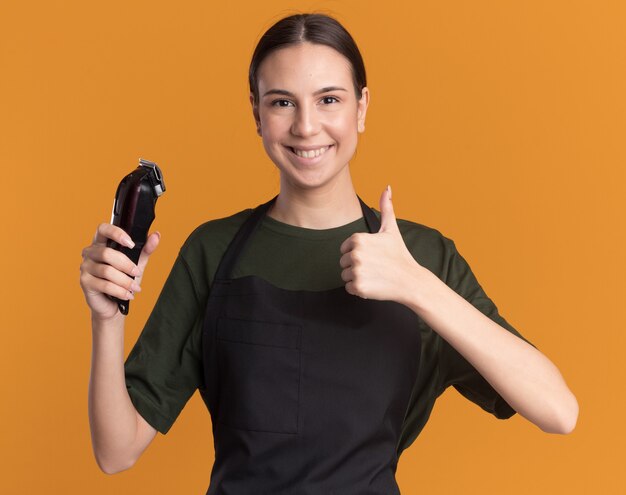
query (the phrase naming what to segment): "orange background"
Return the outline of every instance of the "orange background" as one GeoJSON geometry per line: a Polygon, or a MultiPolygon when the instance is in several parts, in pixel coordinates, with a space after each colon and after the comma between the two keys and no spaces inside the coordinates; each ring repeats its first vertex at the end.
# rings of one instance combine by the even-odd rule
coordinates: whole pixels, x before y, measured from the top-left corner
{"type": "Polygon", "coordinates": [[[370,2],[348,1],[181,2],[4,2],[0,8],[0,143],[2,228],[2,320],[0,493],[206,493],[213,457],[210,417],[196,393],[166,436],[159,435],[133,468],[110,477],[99,470],[92,453],[87,412],[87,395],[91,354],[90,317],[78,280],[82,248],[89,245],[98,223],[110,220],[113,195],[120,179],[136,167],[139,156],[161,165],[168,191],[158,202],[154,228],[162,233],[162,242],[150,261],[141,292],[132,304],[126,327],[126,354],[131,350],[157,298],[181,244],[198,224],[266,201],[278,192],[278,174],[256,134],[248,100],[247,70],[252,50],[263,31],[285,14],[316,9],[336,16],[354,36],[365,58],[371,97],[365,132],[351,167],[357,193],[374,208],[386,184],[392,184],[396,216],[432,226],[454,240],[502,314],[558,366],[581,405],[577,428],[569,436],[546,434],[519,415],[500,422],[450,388],[438,401],[428,425],[400,460],[397,477],[403,494],[626,493],[623,480],[624,406],[625,291],[624,214],[626,9],[623,2],[577,1],[370,2]]]}

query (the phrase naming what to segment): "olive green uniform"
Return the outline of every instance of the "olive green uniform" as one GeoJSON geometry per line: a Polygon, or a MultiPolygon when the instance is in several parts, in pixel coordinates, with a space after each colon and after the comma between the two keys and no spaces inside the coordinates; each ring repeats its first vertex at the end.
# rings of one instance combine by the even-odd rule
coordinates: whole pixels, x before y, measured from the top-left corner
{"type": "MultiPolygon", "coordinates": [[[[253,211],[249,208],[230,216],[205,222],[193,231],[182,246],[151,314],[125,363],[126,385],[133,404],[145,420],[161,433],[166,434],[189,399],[203,382],[201,331],[210,286],[218,264],[229,243],[243,222],[253,211]]],[[[339,227],[319,230],[293,226],[265,216],[258,230],[249,242],[233,270],[232,278],[256,275],[279,287],[290,290],[325,290],[345,285],[339,264],[341,244],[354,232],[369,232],[364,217],[339,227]]],[[[467,398],[498,418],[505,419],[516,413],[479,373],[459,353],[434,331],[425,325],[422,329],[422,346],[419,376],[415,383],[399,446],[399,452],[408,447],[419,434],[427,421],[437,397],[451,384],[467,398]]],[[[457,251],[454,242],[435,229],[403,219],[396,219],[406,246],[418,263],[428,269],[483,313],[509,331],[530,343],[500,315],[497,308],[481,287],[466,261],[457,251]]],[[[373,209],[379,219],[381,212],[373,209]]]]}

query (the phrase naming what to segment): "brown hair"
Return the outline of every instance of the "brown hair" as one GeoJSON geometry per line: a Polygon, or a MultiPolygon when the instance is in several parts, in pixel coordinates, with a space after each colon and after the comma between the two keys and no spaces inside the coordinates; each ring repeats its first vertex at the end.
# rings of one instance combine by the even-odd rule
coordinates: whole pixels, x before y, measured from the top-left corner
{"type": "Polygon", "coordinates": [[[269,54],[278,49],[293,45],[307,42],[329,46],[345,56],[350,63],[354,86],[357,99],[361,98],[363,89],[366,85],[366,73],[362,57],[354,40],[347,30],[335,19],[325,14],[313,13],[305,13],[292,15],[279,20],[265,32],[259,41],[254,51],[249,70],[249,84],[255,103],[259,101],[257,78],[257,72],[262,62],[269,54]]]}

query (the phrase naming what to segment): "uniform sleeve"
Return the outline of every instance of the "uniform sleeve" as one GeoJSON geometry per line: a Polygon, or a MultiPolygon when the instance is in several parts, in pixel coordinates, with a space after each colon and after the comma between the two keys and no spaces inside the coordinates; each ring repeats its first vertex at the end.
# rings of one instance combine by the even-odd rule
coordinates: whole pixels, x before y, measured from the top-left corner
{"type": "MultiPolygon", "coordinates": [[[[508,404],[479,372],[458,352],[444,339],[440,338],[439,354],[438,395],[451,385],[462,395],[499,419],[506,419],[514,415],[516,411],[508,404]]],[[[525,338],[500,314],[496,305],[487,295],[477,280],[469,265],[457,250],[453,241],[446,238],[446,258],[448,265],[447,278],[444,282],[484,314],[507,330],[535,347],[532,343],[525,338]]]]}
{"type": "Polygon", "coordinates": [[[124,365],[126,385],[131,400],[137,410],[146,421],[163,434],[167,433],[187,402],[201,383],[202,377],[201,344],[201,329],[203,317],[192,274],[180,251],[155,305],[137,341],[128,356],[124,365]]]}

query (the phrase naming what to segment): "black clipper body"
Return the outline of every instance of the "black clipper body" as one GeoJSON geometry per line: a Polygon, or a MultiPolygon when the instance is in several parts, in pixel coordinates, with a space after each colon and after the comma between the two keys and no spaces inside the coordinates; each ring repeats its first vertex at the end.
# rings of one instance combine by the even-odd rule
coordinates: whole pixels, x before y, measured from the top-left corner
{"type": "MultiPolygon", "coordinates": [[[[154,163],[140,158],[138,167],[132,172],[124,177],[118,186],[115,197],[110,223],[123,229],[131,238],[135,244],[134,248],[129,248],[110,239],[107,240],[107,246],[117,250],[128,256],[137,265],[142,250],[146,242],[149,229],[155,217],[155,207],[157,199],[165,190],[165,186],[160,168],[154,163]]],[[[119,299],[113,296],[107,295],[112,300],[116,301],[122,314],[127,315],[130,301],[119,299]]]]}

